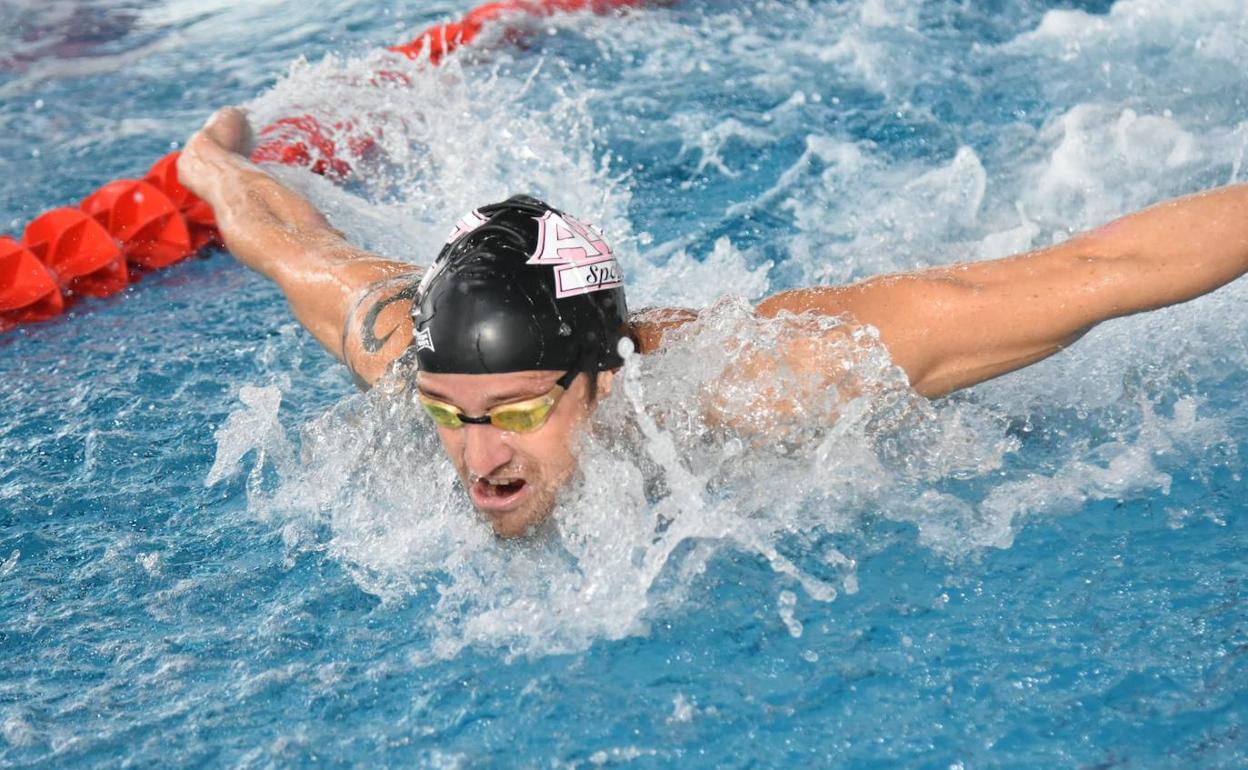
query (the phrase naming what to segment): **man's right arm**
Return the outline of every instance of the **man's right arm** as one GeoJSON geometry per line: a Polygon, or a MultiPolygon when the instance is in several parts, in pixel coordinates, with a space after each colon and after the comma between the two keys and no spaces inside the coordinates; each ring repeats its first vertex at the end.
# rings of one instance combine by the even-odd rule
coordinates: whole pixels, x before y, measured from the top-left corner
{"type": "Polygon", "coordinates": [[[242,112],[229,107],[216,113],[187,143],[177,164],[181,182],[211,206],[226,247],[239,261],[274,281],[285,295],[297,320],[331,353],[345,362],[361,384],[372,385],[407,347],[412,335],[410,309],[421,268],[381,258],[351,246],[311,203],[247,160],[250,140],[249,126],[242,112]]]}

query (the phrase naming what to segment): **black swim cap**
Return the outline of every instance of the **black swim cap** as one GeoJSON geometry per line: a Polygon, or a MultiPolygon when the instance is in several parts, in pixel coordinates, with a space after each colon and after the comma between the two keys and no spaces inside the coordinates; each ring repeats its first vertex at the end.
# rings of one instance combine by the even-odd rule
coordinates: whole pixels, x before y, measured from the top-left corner
{"type": "Polygon", "coordinates": [[[597,230],[529,196],[515,196],[503,202],[479,208],[462,218],[420,285],[413,307],[414,341],[419,370],[436,373],[497,373],[532,370],[602,371],[623,365],[616,346],[627,333],[627,309],[620,271],[611,250],[597,230]]]}

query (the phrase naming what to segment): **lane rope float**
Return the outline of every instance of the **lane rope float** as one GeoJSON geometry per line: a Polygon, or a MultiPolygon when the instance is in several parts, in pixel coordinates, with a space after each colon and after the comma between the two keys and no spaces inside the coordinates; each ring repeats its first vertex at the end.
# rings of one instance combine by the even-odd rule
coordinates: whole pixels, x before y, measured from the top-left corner
{"type": "MultiPolygon", "coordinates": [[[[141,179],[123,179],[104,184],[74,207],[55,208],[32,219],[19,238],[0,234],[0,334],[22,324],[48,320],[61,314],[83,296],[106,297],[120,292],[144,274],[176,263],[221,240],[210,207],[177,181],[178,150],[159,159],[141,179]]],[[[436,66],[456,50],[473,42],[488,25],[501,29],[504,42],[521,40],[523,29],[510,21],[586,11],[601,14],[646,4],[649,0],[503,0],[477,6],[458,20],[429,27],[412,40],[387,50],[436,66]]],[[[256,162],[302,166],[336,181],[349,178],[353,171],[348,158],[365,158],[377,141],[350,122],[326,126],[309,114],[282,118],[257,132],[258,143],[250,158],[256,162]]],[[[377,80],[406,82],[405,74],[379,71],[377,80]]]]}

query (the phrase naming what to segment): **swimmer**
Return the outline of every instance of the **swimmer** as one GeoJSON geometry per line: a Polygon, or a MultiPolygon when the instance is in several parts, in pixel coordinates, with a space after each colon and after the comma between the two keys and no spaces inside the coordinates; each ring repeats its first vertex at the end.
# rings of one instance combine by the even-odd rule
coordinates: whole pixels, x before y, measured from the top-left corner
{"type": "MultiPolygon", "coordinates": [[[[227,107],[188,140],[178,165],[180,181],[212,206],[226,246],[238,260],[277,283],[299,322],[367,387],[401,360],[415,361],[420,399],[475,507],[502,538],[526,534],[548,516],[559,489],[575,473],[574,437],[622,365],[619,344],[626,339],[642,354],[659,349],[665,332],[697,318],[696,311],[673,309],[628,313],[619,266],[602,235],[587,224],[536,199],[521,196],[481,207],[461,219],[429,270],[381,258],[351,246],[313,205],[247,160],[252,134],[243,112],[227,107]]],[[[1002,259],[875,277],[850,285],[793,289],[765,298],[754,307],[758,317],[807,313],[841,317],[873,328],[916,392],[933,399],[1035,363],[1065,348],[1102,321],[1192,300],[1248,273],[1248,185],[1240,184],[1168,201],[1050,247],[1002,259]]],[[[735,376],[765,378],[768,373],[745,362],[735,376]]],[[[792,340],[798,361],[809,340],[792,340]]]]}

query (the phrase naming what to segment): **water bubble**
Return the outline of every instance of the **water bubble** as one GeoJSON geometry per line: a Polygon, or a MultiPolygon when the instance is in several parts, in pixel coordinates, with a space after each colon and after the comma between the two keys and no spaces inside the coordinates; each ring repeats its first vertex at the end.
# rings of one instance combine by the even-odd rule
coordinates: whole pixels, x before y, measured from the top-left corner
{"type": "Polygon", "coordinates": [[[800,638],[803,633],[803,624],[795,618],[794,613],[796,602],[796,595],[792,592],[788,591],[784,591],[779,594],[778,601],[778,612],[782,621],[786,627],[790,635],[795,638],[800,638]]]}
{"type": "Polygon", "coordinates": [[[672,713],[667,720],[668,723],[686,723],[692,720],[697,711],[694,705],[682,693],[678,693],[673,700],[673,709],[672,713]]]}
{"type": "Polygon", "coordinates": [[[631,338],[624,336],[626,337],[621,337],[616,346],[618,355],[623,359],[627,360],[635,351],[635,346],[631,338]]]}
{"type": "Polygon", "coordinates": [[[159,577],[161,573],[161,555],[158,551],[148,553],[140,554],[136,557],[136,561],[151,577],[159,577]]]}

